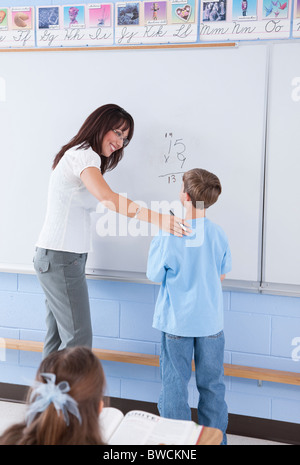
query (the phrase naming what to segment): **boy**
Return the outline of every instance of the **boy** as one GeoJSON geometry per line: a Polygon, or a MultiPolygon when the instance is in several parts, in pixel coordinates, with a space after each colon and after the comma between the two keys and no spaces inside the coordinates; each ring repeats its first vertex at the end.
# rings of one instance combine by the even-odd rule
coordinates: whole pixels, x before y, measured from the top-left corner
{"type": "Polygon", "coordinates": [[[205,217],[205,210],[216,202],[221,192],[221,185],[217,176],[202,169],[194,169],[184,173],[180,199],[186,210],[186,217],[196,234],[182,238],[160,233],[153,240],[149,251],[147,275],[152,282],[162,282],[154,313],[153,327],[162,331],[160,366],[162,381],[162,388],[158,405],[161,416],[177,419],[191,420],[191,412],[188,403],[188,383],[190,379],[192,357],[194,351],[196,382],[199,393],[198,414],[198,422],[203,425],[218,428],[223,432],[223,444],[227,444],[226,433],[228,418],[227,406],[224,398],[225,392],[223,365],[224,357],[223,304],[221,280],[225,279],[225,274],[231,270],[231,255],[226,236],[222,229],[205,217]]]}

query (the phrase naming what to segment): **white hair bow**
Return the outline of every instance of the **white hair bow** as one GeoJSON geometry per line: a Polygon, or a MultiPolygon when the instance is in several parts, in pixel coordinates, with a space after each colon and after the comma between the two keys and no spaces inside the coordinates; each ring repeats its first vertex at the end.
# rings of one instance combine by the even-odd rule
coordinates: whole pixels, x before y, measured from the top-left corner
{"type": "Polygon", "coordinates": [[[66,381],[62,381],[56,385],[55,383],[56,379],[56,375],[52,373],[41,373],[41,376],[45,378],[46,383],[39,382],[35,382],[30,398],[31,403],[26,413],[25,419],[27,426],[29,426],[37,414],[44,411],[52,402],[58,414],[62,411],[66,424],[69,425],[69,417],[68,412],[76,416],[80,424],[82,422],[80,413],[76,401],[71,396],[66,393],[70,391],[69,383],[66,381]]]}

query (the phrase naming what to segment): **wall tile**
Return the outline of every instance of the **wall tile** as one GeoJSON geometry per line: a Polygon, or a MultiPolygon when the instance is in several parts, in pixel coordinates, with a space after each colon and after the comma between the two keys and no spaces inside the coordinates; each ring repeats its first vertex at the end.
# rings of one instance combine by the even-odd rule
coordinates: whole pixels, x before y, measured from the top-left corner
{"type": "Polygon", "coordinates": [[[104,337],[93,337],[93,347],[103,349],[120,351],[127,352],[132,352],[146,354],[156,354],[156,346],[153,342],[137,341],[133,339],[124,339],[104,337]]]}
{"type": "Polygon", "coordinates": [[[299,423],[300,413],[300,402],[296,402],[288,399],[278,399],[276,398],[272,400],[272,419],[280,421],[285,421],[293,423],[299,423]]]}
{"type": "Polygon", "coordinates": [[[300,347],[300,318],[291,318],[281,316],[283,317],[272,317],[272,329],[271,350],[271,354],[277,356],[281,356],[290,358],[295,357],[300,358],[300,350],[297,350],[297,347],[300,347]]]}
{"type": "Polygon", "coordinates": [[[23,340],[36,341],[40,342],[44,342],[46,331],[33,330],[29,329],[30,330],[20,330],[20,339],[23,340]]]}
{"type": "Polygon", "coordinates": [[[110,377],[106,377],[106,387],[104,395],[108,397],[115,397],[120,398],[121,396],[121,380],[117,378],[110,377]]]}
{"type": "Polygon", "coordinates": [[[1,325],[19,328],[38,329],[45,329],[45,321],[44,323],[45,316],[44,297],[39,294],[31,294],[15,292],[14,293],[1,291],[0,294],[0,317],[1,325]]]}
{"type": "Polygon", "coordinates": [[[17,370],[16,367],[17,366],[6,363],[8,364],[0,365],[1,369],[1,383],[7,383],[20,385],[31,386],[35,378],[36,372],[36,368],[24,367],[19,366],[17,370]]]}
{"type": "Polygon", "coordinates": [[[43,294],[43,291],[41,286],[36,275],[34,274],[19,274],[18,277],[18,290],[21,292],[25,292],[38,293],[43,294]]]}
{"type": "Polygon", "coordinates": [[[94,299],[90,299],[90,305],[93,334],[96,336],[100,336],[119,337],[119,303],[115,301],[104,300],[94,299]]]}
{"type": "Polygon", "coordinates": [[[18,328],[0,327],[0,337],[4,338],[19,339],[20,333],[19,329],[18,328]]]}
{"type": "Polygon", "coordinates": [[[149,341],[160,342],[161,338],[161,333],[157,330],[152,327],[153,314],[154,310],[154,305],[143,304],[135,303],[136,302],[128,303],[122,302],[121,305],[120,334],[121,338],[126,338],[149,341]]]}
{"type": "Polygon", "coordinates": [[[148,382],[139,380],[121,379],[121,398],[140,400],[148,402],[152,402],[156,403],[159,397],[160,392],[161,384],[160,382],[148,382]]]}
{"type": "Polygon", "coordinates": [[[154,303],[154,289],[153,285],[122,282],[118,282],[102,280],[92,279],[87,279],[88,284],[89,294],[90,298],[94,298],[111,300],[126,301],[135,302],[150,303],[154,303]]]}
{"type": "Polygon", "coordinates": [[[43,353],[39,352],[20,351],[20,365],[26,367],[30,367],[35,368],[36,372],[42,360],[42,354],[43,353]]]}
{"type": "Polygon", "coordinates": [[[270,354],[271,322],[271,317],[265,315],[242,313],[230,311],[231,312],[225,312],[224,317],[224,327],[226,350],[258,354],[270,354]]]}
{"type": "Polygon", "coordinates": [[[300,360],[296,361],[298,362],[293,361],[291,357],[287,358],[281,357],[275,357],[271,355],[270,356],[266,355],[266,356],[262,355],[241,353],[237,352],[232,352],[232,364],[261,368],[265,368],[275,370],[287,371],[299,373],[300,371],[300,360]]]}
{"type": "MultiPolygon", "coordinates": [[[[11,349],[1,348],[0,349],[0,372],[2,377],[2,370],[6,365],[7,364],[14,364],[16,369],[16,371],[18,371],[19,357],[19,351],[11,349]]],[[[0,382],[2,382],[1,380],[0,378],[0,382]]]]}
{"type": "Polygon", "coordinates": [[[16,291],[18,286],[18,275],[13,273],[7,273],[1,272],[0,275],[0,291],[4,290],[7,291],[16,291]]]}
{"type": "Polygon", "coordinates": [[[229,292],[223,292],[223,305],[224,311],[226,310],[230,310],[231,306],[231,293],[229,292]]]}
{"type": "Polygon", "coordinates": [[[159,380],[159,368],[148,366],[118,362],[110,361],[101,361],[103,367],[105,372],[106,376],[121,378],[149,381],[154,380],[159,380]]]}
{"type": "Polygon", "coordinates": [[[267,419],[271,419],[271,401],[268,397],[253,396],[239,392],[227,391],[225,396],[228,407],[229,412],[233,414],[249,416],[258,417],[267,419]]]}
{"type": "Polygon", "coordinates": [[[231,295],[231,311],[256,313],[261,314],[294,316],[299,318],[300,314],[300,298],[298,297],[279,296],[273,295],[252,293],[232,292],[231,295]]]}

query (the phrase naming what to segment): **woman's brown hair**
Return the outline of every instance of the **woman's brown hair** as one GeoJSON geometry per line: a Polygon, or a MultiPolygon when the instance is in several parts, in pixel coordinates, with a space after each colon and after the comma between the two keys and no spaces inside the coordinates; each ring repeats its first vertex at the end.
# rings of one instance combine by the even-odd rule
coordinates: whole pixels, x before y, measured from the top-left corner
{"type": "MultiPolygon", "coordinates": [[[[42,361],[37,373],[36,380],[45,383],[42,373],[54,373],[56,377],[56,384],[66,380],[69,384],[71,389],[68,393],[77,403],[81,418],[81,425],[76,416],[69,414],[69,425],[67,425],[62,412],[58,414],[52,402],[43,412],[37,414],[35,418],[28,427],[25,422],[10,427],[0,438],[0,445],[8,444],[14,445],[103,445],[99,423],[99,406],[102,399],[105,385],[104,373],[100,362],[89,348],[81,347],[75,347],[62,350],[51,354],[42,361]]],[[[29,398],[32,391],[31,389],[27,398],[29,398]]]]}
{"type": "Polygon", "coordinates": [[[67,150],[76,146],[79,148],[85,149],[90,148],[98,154],[101,159],[101,173],[103,174],[107,171],[114,169],[121,160],[123,156],[123,147],[113,152],[113,153],[110,157],[106,157],[101,154],[103,137],[109,131],[113,129],[129,130],[127,138],[129,141],[133,137],[134,123],[132,116],[119,106],[115,104],[106,104],[96,109],[85,121],[77,134],[72,138],[70,142],[63,146],[54,159],[52,167],[54,170],[57,165],[67,150]]]}

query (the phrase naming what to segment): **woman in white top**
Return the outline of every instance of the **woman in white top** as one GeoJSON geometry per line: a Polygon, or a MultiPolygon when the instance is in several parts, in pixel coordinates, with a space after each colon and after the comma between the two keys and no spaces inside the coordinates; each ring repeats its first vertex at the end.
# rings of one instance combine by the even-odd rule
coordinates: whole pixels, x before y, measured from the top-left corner
{"type": "Polygon", "coordinates": [[[178,223],[186,223],[179,218],[154,212],[145,208],[111,190],[103,176],[105,172],[115,168],[123,156],[123,150],[129,143],[133,135],[134,123],[132,118],[125,110],[114,104],[107,104],[95,110],[86,120],[75,137],[63,147],[55,157],[49,185],[47,210],[44,224],[36,245],[37,247],[33,263],[46,297],[46,314],[47,332],[44,345],[44,357],[50,353],[64,348],[79,345],[92,346],[92,334],[88,293],[85,275],[85,266],[91,242],[91,233],[90,212],[96,209],[97,200],[121,214],[154,224],[166,231],[179,236],[185,233],[178,223]]]}

